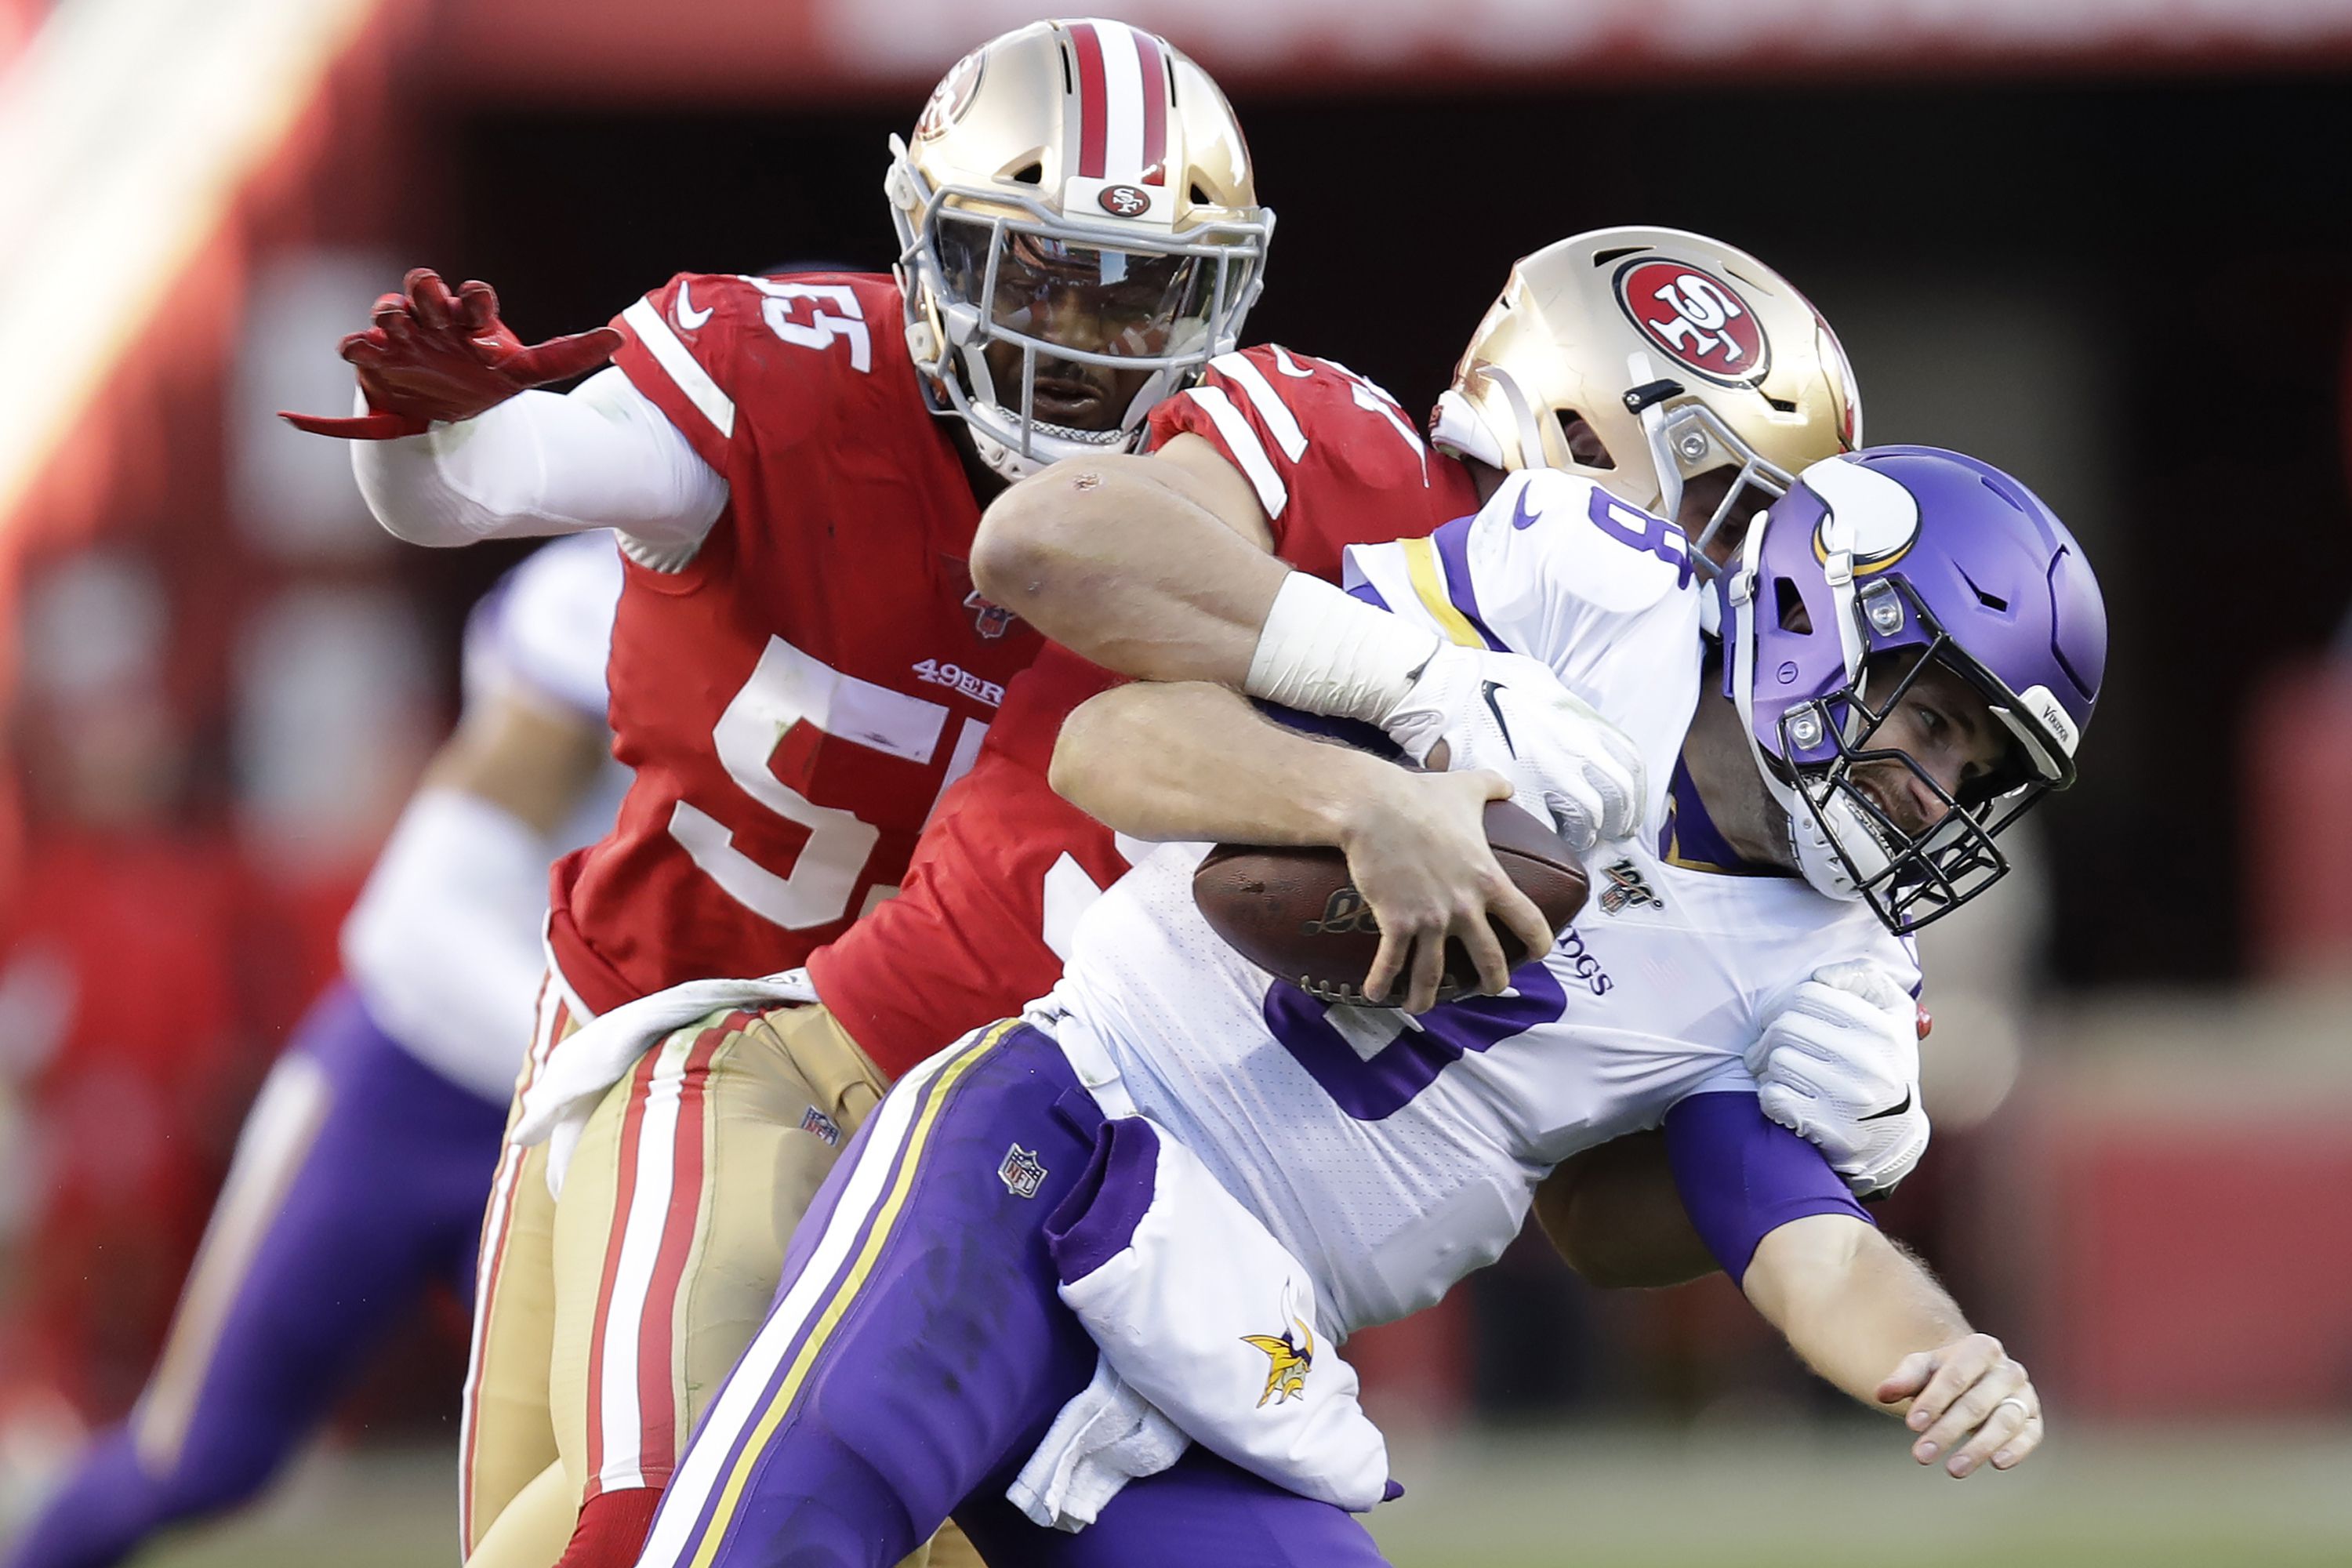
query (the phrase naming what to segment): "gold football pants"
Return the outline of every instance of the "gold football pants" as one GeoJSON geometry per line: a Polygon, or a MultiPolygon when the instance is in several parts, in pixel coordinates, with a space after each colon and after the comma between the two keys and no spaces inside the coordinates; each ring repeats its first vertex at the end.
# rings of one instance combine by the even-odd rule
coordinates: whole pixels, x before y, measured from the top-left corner
{"type": "MultiPolygon", "coordinates": [[[[790,1237],[837,1156],[887,1087],[827,1009],[809,1005],[763,1015],[719,1012],[667,1036],[598,1104],[572,1158],[560,1202],[546,1192],[544,1146],[504,1152],[488,1217],[463,1438],[465,1538],[475,1568],[549,1568],[583,1503],[606,1490],[665,1487],[687,1438],[772,1304],[790,1237]],[[564,1483],[530,1485],[553,1465],[564,1483]]],[[[574,1023],[559,1000],[545,1006],[523,1086],[574,1023]]],[[[978,1563],[951,1528],[933,1548],[934,1564],[978,1563]]]]}

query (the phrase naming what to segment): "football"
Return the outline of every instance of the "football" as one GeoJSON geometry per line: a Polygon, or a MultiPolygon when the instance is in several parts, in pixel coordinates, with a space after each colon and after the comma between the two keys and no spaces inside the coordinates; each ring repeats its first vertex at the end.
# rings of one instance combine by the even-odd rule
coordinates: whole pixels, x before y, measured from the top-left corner
{"type": "MultiPolygon", "coordinates": [[[[1225,844],[1215,847],[1194,872],[1193,895],[1213,930],[1252,962],[1323,1001],[1377,1005],[1361,989],[1379,947],[1380,931],[1372,912],[1350,880],[1345,857],[1338,847],[1276,847],[1225,844]]],[[[1586,874],[1564,844],[1545,826],[1507,800],[1488,803],[1485,817],[1487,837],[1504,870],[1541,910],[1557,936],[1580,910],[1590,891],[1586,874]]],[[[1459,940],[1449,942],[1438,998],[1446,1001],[1476,986],[1476,974],[1459,940]]],[[[1496,925],[1507,959],[1515,967],[1528,958],[1522,943],[1496,925]]]]}

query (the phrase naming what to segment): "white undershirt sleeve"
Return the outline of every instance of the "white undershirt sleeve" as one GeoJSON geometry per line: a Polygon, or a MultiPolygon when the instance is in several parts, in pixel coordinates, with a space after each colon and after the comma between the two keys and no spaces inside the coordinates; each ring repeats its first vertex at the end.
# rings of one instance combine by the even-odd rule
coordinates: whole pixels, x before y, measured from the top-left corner
{"type": "Polygon", "coordinates": [[[364,500],[385,530],[412,543],[449,547],[486,539],[571,533],[596,528],[614,529],[630,556],[656,570],[676,570],[691,558],[728,502],[728,482],[618,368],[608,368],[567,395],[525,392],[469,420],[436,425],[420,437],[352,443],[354,469],[364,500]]]}

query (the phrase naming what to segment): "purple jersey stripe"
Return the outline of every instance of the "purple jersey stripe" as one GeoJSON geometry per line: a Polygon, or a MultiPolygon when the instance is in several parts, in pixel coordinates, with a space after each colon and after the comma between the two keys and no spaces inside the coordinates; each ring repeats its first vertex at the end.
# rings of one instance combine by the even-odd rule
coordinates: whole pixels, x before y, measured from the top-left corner
{"type": "Polygon", "coordinates": [[[1432,536],[1444,568],[1450,600],[1493,650],[1505,651],[1506,646],[1485,623],[1477,603],[1472,574],[1466,557],[1467,538],[1475,517],[1464,517],[1444,524],[1432,536]]]}

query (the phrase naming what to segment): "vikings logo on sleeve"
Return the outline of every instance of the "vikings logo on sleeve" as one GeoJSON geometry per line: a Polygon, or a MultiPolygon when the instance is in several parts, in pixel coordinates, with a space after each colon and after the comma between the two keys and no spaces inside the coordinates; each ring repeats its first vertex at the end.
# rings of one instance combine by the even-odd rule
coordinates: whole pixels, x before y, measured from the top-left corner
{"type": "Polygon", "coordinates": [[[1279,1336],[1256,1334],[1242,1336],[1244,1342],[1268,1355],[1270,1363],[1265,1386],[1256,1405],[1261,1408],[1270,1401],[1279,1404],[1305,1396],[1305,1381],[1312,1367],[1315,1352],[1315,1337],[1311,1327],[1296,1311],[1291,1289],[1286,1283],[1282,1310],[1289,1324],[1279,1336]]]}

